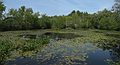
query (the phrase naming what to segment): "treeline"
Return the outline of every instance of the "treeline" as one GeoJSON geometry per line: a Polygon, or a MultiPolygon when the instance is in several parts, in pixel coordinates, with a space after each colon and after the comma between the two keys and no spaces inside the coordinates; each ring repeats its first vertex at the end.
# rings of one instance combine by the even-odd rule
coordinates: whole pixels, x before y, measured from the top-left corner
{"type": "Polygon", "coordinates": [[[32,8],[27,8],[24,6],[22,6],[18,9],[11,9],[7,12],[9,13],[3,14],[4,10],[5,12],[5,7],[3,3],[1,1],[0,6],[0,29],[1,31],[14,30],[20,30],[37,29],[75,29],[86,28],[95,29],[112,30],[120,30],[120,14],[118,10],[119,10],[118,7],[116,7],[116,4],[113,8],[114,11],[109,10],[105,9],[102,11],[98,11],[97,13],[91,14],[90,14],[86,12],[75,11],[75,10],[73,11],[69,14],[65,16],[64,15],[62,16],[52,16],[42,15],[37,12],[38,13],[33,12],[32,8]]]}

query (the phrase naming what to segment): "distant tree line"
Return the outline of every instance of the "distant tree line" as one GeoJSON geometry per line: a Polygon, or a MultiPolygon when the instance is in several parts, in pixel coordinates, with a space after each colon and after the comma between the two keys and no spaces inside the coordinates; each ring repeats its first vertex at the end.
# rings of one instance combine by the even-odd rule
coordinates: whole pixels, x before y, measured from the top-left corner
{"type": "Polygon", "coordinates": [[[22,6],[18,9],[11,9],[7,12],[9,13],[2,13],[4,12],[6,7],[4,6],[3,2],[0,2],[0,29],[1,31],[14,30],[20,30],[37,29],[78,29],[82,28],[93,29],[112,30],[116,30],[119,31],[120,29],[120,2],[119,0],[115,0],[115,4],[113,5],[112,10],[109,10],[105,9],[102,11],[98,11],[97,13],[91,14],[90,14],[86,12],[75,11],[75,10],[73,11],[69,14],[65,16],[64,15],[62,16],[52,16],[42,15],[38,13],[40,12],[34,13],[36,12],[33,12],[32,8],[27,8],[24,6],[22,6]]]}

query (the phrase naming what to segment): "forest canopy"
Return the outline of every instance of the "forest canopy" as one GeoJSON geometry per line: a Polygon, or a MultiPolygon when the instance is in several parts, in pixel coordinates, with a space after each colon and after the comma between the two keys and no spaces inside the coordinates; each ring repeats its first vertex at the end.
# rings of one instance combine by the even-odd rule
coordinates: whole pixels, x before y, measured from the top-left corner
{"type": "Polygon", "coordinates": [[[95,13],[91,14],[90,14],[87,12],[81,12],[78,10],[76,11],[74,10],[69,14],[65,16],[66,15],[60,16],[49,16],[38,13],[40,12],[35,12],[31,9],[33,8],[26,8],[25,6],[21,6],[19,9],[15,9],[11,8],[8,12],[9,13],[2,13],[4,12],[6,7],[3,2],[0,2],[0,31],[17,30],[22,30],[39,29],[78,29],[82,28],[93,29],[112,30],[116,30],[119,31],[120,29],[120,0],[115,0],[115,3],[111,9],[111,10],[104,9],[103,11],[99,11],[95,13]]]}

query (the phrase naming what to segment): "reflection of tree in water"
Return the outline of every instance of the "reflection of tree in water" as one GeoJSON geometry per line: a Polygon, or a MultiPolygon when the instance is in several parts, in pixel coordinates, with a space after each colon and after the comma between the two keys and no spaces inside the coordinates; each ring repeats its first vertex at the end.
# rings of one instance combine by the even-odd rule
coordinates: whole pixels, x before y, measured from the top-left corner
{"type": "Polygon", "coordinates": [[[111,54],[110,54],[113,61],[115,61],[120,59],[120,44],[117,44],[115,48],[114,46],[111,50],[111,54]]]}
{"type": "Polygon", "coordinates": [[[120,60],[120,40],[112,39],[114,40],[109,39],[111,40],[105,39],[103,39],[99,41],[98,46],[99,47],[103,49],[104,50],[109,50],[110,52],[111,60],[114,61],[120,60]]]}

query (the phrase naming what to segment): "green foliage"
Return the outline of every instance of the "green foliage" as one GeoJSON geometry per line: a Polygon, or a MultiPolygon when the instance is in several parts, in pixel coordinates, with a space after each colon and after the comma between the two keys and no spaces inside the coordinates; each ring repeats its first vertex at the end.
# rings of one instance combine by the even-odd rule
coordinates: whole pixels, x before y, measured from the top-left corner
{"type": "MultiPolygon", "coordinates": [[[[116,0],[116,3],[115,4],[117,3],[118,5],[115,5],[113,7],[114,11],[110,11],[106,9],[105,9],[102,11],[98,11],[97,13],[91,14],[90,14],[86,12],[82,12],[73,10],[71,13],[65,16],[64,15],[62,16],[52,16],[40,15],[38,12],[36,13],[33,12],[32,8],[27,8],[24,6],[22,6],[18,9],[10,9],[6,16],[6,17],[2,18],[4,19],[0,21],[0,30],[4,31],[9,30],[21,30],[38,29],[77,29],[81,28],[94,29],[113,30],[115,30],[119,31],[120,29],[120,17],[118,9],[119,10],[120,10],[119,7],[119,3],[120,5],[119,0],[116,0]]],[[[0,8],[2,12],[5,10],[5,7],[3,3],[1,1],[0,6],[0,8]]]]}
{"type": "Polygon", "coordinates": [[[51,29],[52,25],[52,21],[51,21],[50,17],[49,17],[45,15],[44,15],[38,20],[37,25],[38,23],[38,28],[43,29],[51,29]]]}
{"type": "Polygon", "coordinates": [[[9,58],[12,54],[12,52],[16,53],[14,51],[20,52],[21,54],[26,52],[35,51],[35,53],[40,50],[40,48],[44,45],[49,43],[49,39],[47,38],[34,39],[26,40],[21,40],[23,41],[17,40],[12,40],[14,39],[8,40],[6,38],[4,39],[0,39],[0,64],[2,64],[9,59],[9,58]]]}
{"type": "Polygon", "coordinates": [[[50,41],[46,38],[42,38],[40,39],[36,39],[30,40],[32,39],[28,40],[27,39],[24,43],[23,41],[23,45],[17,47],[19,47],[19,50],[22,50],[23,52],[28,51],[34,51],[41,47],[42,45],[50,43],[48,42],[50,41]]]}
{"type": "Polygon", "coordinates": [[[6,60],[10,53],[10,51],[14,50],[13,49],[13,46],[11,42],[6,40],[0,40],[0,64],[1,64],[6,60]]]}
{"type": "Polygon", "coordinates": [[[56,16],[52,18],[52,25],[53,23],[52,28],[57,29],[64,29],[66,26],[66,18],[63,16],[56,16]]]}
{"type": "Polygon", "coordinates": [[[0,21],[2,18],[2,14],[4,10],[5,12],[5,8],[6,8],[3,3],[4,2],[0,1],[0,21]]]}
{"type": "Polygon", "coordinates": [[[113,7],[112,6],[112,10],[120,14],[120,0],[115,0],[115,3],[113,7]]]}
{"type": "Polygon", "coordinates": [[[17,10],[18,9],[10,9],[8,13],[7,12],[7,17],[5,17],[1,25],[3,31],[4,30],[20,30],[29,29],[33,29],[37,27],[37,24],[39,13],[33,13],[33,10],[30,8],[25,8],[25,6],[20,6],[22,7],[17,10]]]}

